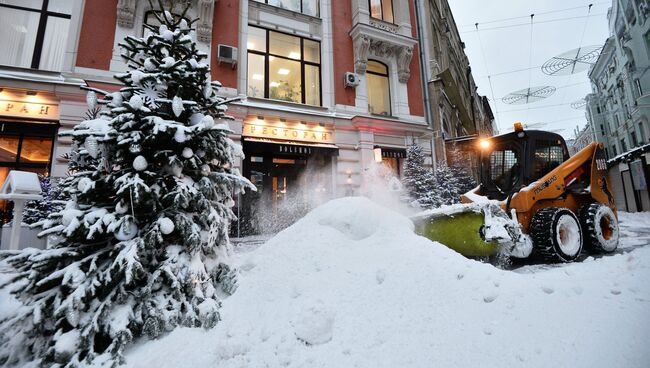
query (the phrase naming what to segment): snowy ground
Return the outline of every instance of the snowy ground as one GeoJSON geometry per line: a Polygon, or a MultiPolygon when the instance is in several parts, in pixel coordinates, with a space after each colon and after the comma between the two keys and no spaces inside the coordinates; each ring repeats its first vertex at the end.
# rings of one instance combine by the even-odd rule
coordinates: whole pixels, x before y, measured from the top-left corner
{"type": "Polygon", "coordinates": [[[598,258],[588,257],[580,263],[547,266],[533,265],[507,271],[464,258],[443,246],[415,235],[407,218],[359,197],[334,200],[317,209],[258,248],[247,247],[236,255],[241,273],[239,290],[223,304],[221,323],[213,330],[179,329],[160,340],[140,343],[127,352],[128,367],[428,367],[499,367],[514,366],[537,367],[650,367],[650,214],[620,214],[623,239],[618,253],[598,258]]]}

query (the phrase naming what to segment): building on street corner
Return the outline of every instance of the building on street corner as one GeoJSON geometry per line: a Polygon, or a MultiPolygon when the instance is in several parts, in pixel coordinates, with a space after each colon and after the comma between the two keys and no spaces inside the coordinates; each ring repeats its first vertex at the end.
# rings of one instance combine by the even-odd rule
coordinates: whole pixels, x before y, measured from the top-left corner
{"type": "Polygon", "coordinates": [[[596,140],[604,144],[609,159],[610,175],[613,185],[616,202],[620,209],[633,212],[650,210],[650,199],[648,195],[647,183],[650,178],[648,167],[650,156],[645,148],[650,142],[650,42],[650,7],[646,1],[630,0],[614,0],[608,14],[610,36],[605,43],[598,59],[589,72],[589,76],[592,86],[592,93],[586,97],[588,119],[596,140]]]}
{"type": "MultiPolygon", "coordinates": [[[[257,220],[260,212],[275,214],[272,219],[297,217],[304,208],[336,196],[365,194],[375,184],[377,176],[401,178],[407,146],[417,142],[423,146],[428,166],[445,159],[445,147],[457,140],[493,133],[493,117],[486,99],[478,95],[448,3],[414,0],[190,0],[192,5],[186,19],[197,19],[195,37],[199,49],[207,53],[213,79],[222,82],[224,96],[243,98],[230,106],[232,139],[242,145],[245,158],[236,167],[259,188],[257,193],[239,201],[235,210],[248,222],[240,225],[239,230],[254,231],[265,224],[257,220]]],[[[157,25],[156,16],[147,1],[123,0],[79,0],[57,1],[36,0],[28,2],[4,1],[0,7],[3,52],[0,56],[0,116],[1,122],[0,183],[11,169],[29,170],[59,178],[66,175],[66,155],[70,150],[70,139],[57,137],[58,131],[70,129],[83,120],[87,109],[82,84],[111,91],[120,87],[113,75],[127,69],[118,45],[127,36],[141,37],[146,30],[144,24],[157,25]]],[[[163,1],[172,13],[178,14],[180,1],[163,1]]]]}

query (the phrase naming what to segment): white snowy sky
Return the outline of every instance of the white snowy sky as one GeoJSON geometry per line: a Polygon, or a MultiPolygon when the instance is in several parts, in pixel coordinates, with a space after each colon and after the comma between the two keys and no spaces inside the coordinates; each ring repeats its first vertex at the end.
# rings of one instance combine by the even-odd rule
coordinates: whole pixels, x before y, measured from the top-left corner
{"type": "Polygon", "coordinates": [[[552,57],[580,46],[603,45],[608,36],[607,11],[612,1],[576,0],[449,0],[450,5],[470,62],[479,93],[489,97],[500,133],[507,132],[515,121],[521,121],[531,128],[556,131],[567,138],[573,138],[575,126],[583,127],[586,123],[584,110],[571,109],[571,103],[582,98],[591,91],[587,71],[567,76],[546,76],[539,67],[552,57]],[[551,85],[557,88],[555,93],[547,99],[525,105],[507,105],[500,99],[511,92],[529,87],[529,70],[500,75],[494,74],[536,67],[530,70],[530,86],[551,85]],[[530,16],[535,13],[532,29],[532,58],[531,53],[531,33],[530,16]],[[491,75],[493,95],[487,75],[491,75]],[[479,33],[473,25],[479,22],[479,33]],[[593,4],[589,14],[588,4],[593,4]]]}

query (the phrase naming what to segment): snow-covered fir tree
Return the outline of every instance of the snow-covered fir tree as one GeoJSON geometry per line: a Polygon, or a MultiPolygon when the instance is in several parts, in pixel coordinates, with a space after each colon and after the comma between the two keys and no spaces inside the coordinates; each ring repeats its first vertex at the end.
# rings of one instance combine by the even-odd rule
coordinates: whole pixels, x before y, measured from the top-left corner
{"type": "Polygon", "coordinates": [[[51,213],[60,211],[64,206],[65,200],[64,202],[65,195],[62,191],[60,186],[52,182],[52,180],[49,176],[39,175],[39,179],[41,187],[43,199],[39,200],[31,201],[26,202],[23,212],[23,222],[30,225],[46,219],[51,213]]]}
{"type": "Polygon", "coordinates": [[[436,188],[435,178],[431,169],[424,166],[424,157],[422,147],[416,143],[407,148],[406,159],[404,165],[404,174],[402,180],[407,197],[406,200],[413,206],[417,208],[432,208],[440,205],[436,188]]]}
{"type": "Polygon", "coordinates": [[[241,148],[228,138],[230,132],[225,115],[227,100],[217,97],[218,82],[212,82],[206,56],[197,50],[192,23],[184,20],[187,9],[177,17],[166,11],[157,13],[161,27],[148,27],[143,38],[127,37],[121,45],[130,70],[115,77],[125,85],[117,92],[110,93],[91,88],[88,97],[89,107],[105,106],[101,116],[81,122],[71,133],[76,149],[71,162],[72,174],[61,183],[71,196],[66,208],[40,223],[42,235],[55,234],[62,240],[48,250],[6,253],[3,258],[16,269],[16,276],[4,285],[12,290],[24,306],[0,322],[0,365],[17,366],[33,360],[44,366],[75,367],[97,362],[113,366],[124,362],[123,351],[128,344],[139,337],[155,338],[177,326],[212,327],[218,322],[221,299],[236,288],[233,269],[229,265],[228,223],[234,218],[232,194],[240,192],[246,185],[255,188],[232,167],[233,157],[241,154],[241,148]]]}
{"type": "Polygon", "coordinates": [[[460,151],[452,147],[448,149],[449,164],[443,162],[439,162],[435,171],[435,184],[439,205],[448,205],[460,202],[460,196],[474,188],[476,183],[470,172],[470,163],[468,159],[462,155],[460,151]]]}

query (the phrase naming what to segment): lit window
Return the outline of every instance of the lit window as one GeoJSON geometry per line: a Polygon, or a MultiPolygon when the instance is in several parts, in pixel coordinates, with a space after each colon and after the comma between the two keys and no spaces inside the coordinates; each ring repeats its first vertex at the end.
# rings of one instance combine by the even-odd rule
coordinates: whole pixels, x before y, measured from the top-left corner
{"type": "Polygon", "coordinates": [[[248,73],[247,94],[252,97],[265,98],[319,106],[321,105],[320,43],[316,41],[250,26],[247,42],[248,54],[248,73]]]}
{"type": "MultiPolygon", "coordinates": [[[[33,172],[40,174],[47,175],[50,167],[54,140],[58,126],[58,124],[48,123],[38,123],[16,122],[0,121],[0,186],[3,185],[8,173],[12,170],[17,170],[33,172]]],[[[0,222],[6,222],[10,214],[6,201],[0,201],[0,222]]]]}
{"type": "Polygon", "coordinates": [[[66,47],[73,0],[46,1],[40,0],[2,0],[0,4],[0,46],[0,64],[27,68],[57,71],[62,69],[66,47]]]}
{"type": "Polygon", "coordinates": [[[394,16],[393,11],[392,0],[369,0],[370,13],[371,17],[385,21],[385,22],[394,23],[394,16]]]}
{"type": "Polygon", "coordinates": [[[368,98],[368,109],[371,114],[386,115],[391,115],[390,100],[390,95],[388,71],[387,65],[372,60],[368,62],[366,76],[367,74],[368,98]]]}
{"type": "Polygon", "coordinates": [[[319,17],[319,0],[254,0],[262,3],[266,3],[270,5],[289,10],[293,11],[316,17],[319,17]]]}

